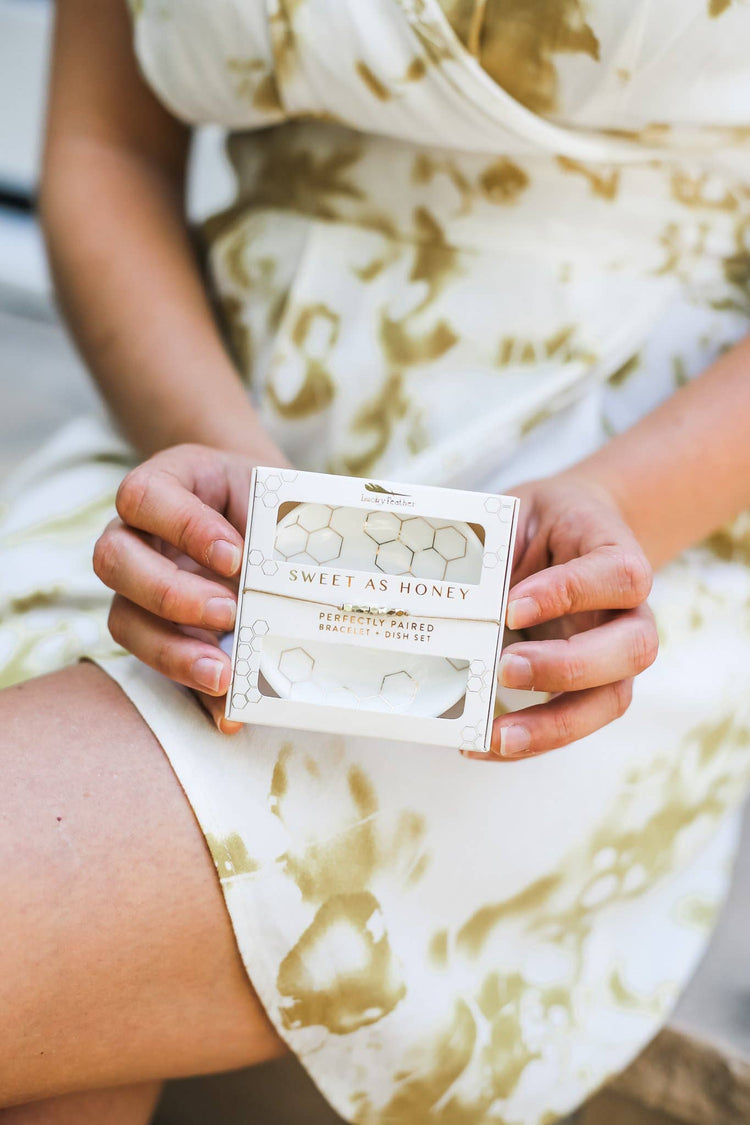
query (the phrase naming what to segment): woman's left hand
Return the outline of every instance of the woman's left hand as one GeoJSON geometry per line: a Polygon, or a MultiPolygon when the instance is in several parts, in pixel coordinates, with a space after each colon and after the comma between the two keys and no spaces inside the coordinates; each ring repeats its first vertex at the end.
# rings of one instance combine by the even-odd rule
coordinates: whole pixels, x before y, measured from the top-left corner
{"type": "Polygon", "coordinates": [[[631,702],[634,677],[653,663],[659,646],[654,616],[646,603],[653,582],[650,564],[610,494],[600,486],[562,476],[525,484],[510,491],[522,499],[507,618],[509,629],[523,631],[525,639],[505,648],[499,667],[499,682],[506,687],[552,693],[550,701],[499,716],[493,723],[492,754],[508,760],[540,755],[586,736],[622,715],[631,702]]]}

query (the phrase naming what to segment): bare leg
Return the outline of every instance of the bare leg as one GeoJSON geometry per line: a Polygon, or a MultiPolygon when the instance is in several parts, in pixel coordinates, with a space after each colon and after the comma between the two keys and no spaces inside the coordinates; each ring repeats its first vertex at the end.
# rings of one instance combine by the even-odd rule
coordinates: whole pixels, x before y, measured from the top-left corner
{"type": "Polygon", "coordinates": [[[144,1083],[151,1080],[241,1067],[271,1058],[285,1051],[248,981],[237,950],[212,861],[188,803],[157,741],[118,686],[97,667],[81,665],[0,692],[0,1010],[0,1106],[15,1105],[69,1093],[144,1083]]]}
{"type": "Polygon", "coordinates": [[[0,1125],[148,1125],[155,1109],[161,1089],[159,1082],[141,1085],[79,1094],[73,1094],[0,1111],[0,1125]]]}

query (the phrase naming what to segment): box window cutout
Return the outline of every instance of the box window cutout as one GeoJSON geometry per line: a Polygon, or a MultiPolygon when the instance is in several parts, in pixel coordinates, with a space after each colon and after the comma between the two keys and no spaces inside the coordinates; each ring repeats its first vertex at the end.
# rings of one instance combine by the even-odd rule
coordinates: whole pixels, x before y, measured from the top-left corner
{"type": "Polygon", "coordinates": [[[304,502],[286,502],[279,507],[275,532],[274,558],[290,563],[313,567],[331,567],[434,581],[458,582],[473,586],[480,581],[485,535],[482,525],[385,510],[378,510],[304,502]]]}
{"type": "Polygon", "coordinates": [[[469,673],[469,661],[434,655],[415,654],[362,647],[343,643],[270,635],[263,636],[258,655],[258,690],[263,696],[324,706],[341,707],[385,713],[440,718],[457,718],[463,713],[469,673]]]}

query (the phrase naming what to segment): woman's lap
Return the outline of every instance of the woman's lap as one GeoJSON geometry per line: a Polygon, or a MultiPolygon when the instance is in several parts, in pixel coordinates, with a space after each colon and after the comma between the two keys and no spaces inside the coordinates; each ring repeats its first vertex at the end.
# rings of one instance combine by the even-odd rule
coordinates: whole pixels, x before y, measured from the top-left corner
{"type": "Polygon", "coordinates": [[[240,994],[253,999],[234,942],[273,1021],[341,1114],[389,1112],[409,1095],[398,1075],[410,1069],[426,1095],[457,1074],[450,1094],[467,1099],[488,1122],[492,1088],[506,1090],[499,1107],[512,1116],[570,1107],[655,1031],[706,940],[679,903],[702,902],[704,920],[722,897],[731,832],[698,871],[689,866],[742,793],[746,711],[737,674],[750,649],[746,618],[750,581],[740,545],[734,558],[694,552],[659,575],[653,599],[663,638],[662,656],[637,685],[633,708],[618,724],[549,759],[503,766],[454,761],[433,750],[250,728],[230,740],[219,735],[190,695],[129,658],[115,658],[105,627],[109,595],[89,571],[93,538],[127,463],[104,430],[81,432],[64,466],[54,462],[23,490],[33,514],[16,501],[0,527],[0,590],[14,605],[0,627],[0,683],[4,654],[16,652],[15,678],[27,677],[87,652],[104,666],[132,700],[92,667],[62,673],[45,705],[33,702],[47,680],[22,686],[28,746],[45,745],[27,767],[31,780],[39,769],[45,829],[5,830],[14,858],[21,838],[34,840],[29,856],[9,864],[18,901],[35,886],[33,921],[24,906],[25,931],[38,926],[40,970],[27,963],[14,1004],[50,1011],[45,1028],[67,1040],[47,1070],[26,1054],[27,1078],[76,1073],[56,991],[72,980],[68,1027],[82,1024],[78,1047],[102,1084],[247,1062],[240,994]],[[50,780],[62,757],[71,786],[99,798],[77,798],[81,825],[94,821],[81,864],[51,813],[50,780]],[[90,912],[104,911],[101,927],[82,926],[83,944],[75,945],[83,913],[55,912],[60,897],[75,904],[83,868],[90,912]],[[67,692],[70,677],[92,681],[111,703],[82,719],[82,688],[67,692]],[[362,979],[337,973],[338,935],[363,968],[362,979]],[[503,1027],[510,1038],[500,1057],[483,1059],[483,1043],[503,1027]],[[564,1053],[587,1058],[588,1077],[574,1078],[564,1053]],[[61,748],[70,729],[81,741],[69,763],[61,748]],[[231,918],[230,924],[200,829],[209,842],[231,918]],[[80,516],[81,502],[102,503],[88,524],[80,516]],[[86,943],[101,941],[99,963],[86,943]],[[535,1012],[549,1008],[550,1019],[539,1025],[535,1012]],[[436,1073],[433,1059],[451,1056],[436,1073]]]}
{"type": "Polygon", "coordinates": [[[0,789],[3,793],[0,842],[4,940],[0,943],[0,1075],[0,1104],[13,1104],[73,1091],[248,1065],[283,1050],[246,978],[209,854],[189,806],[159,744],[117,685],[93,665],[81,665],[16,686],[0,694],[0,789]]]}
{"type": "Polygon", "coordinates": [[[218,735],[189,695],[130,658],[104,662],[157,734],[187,792],[213,853],[241,951],[258,994],[277,1026],[337,1111],[348,1120],[414,1121],[449,1092],[478,1120],[494,1121],[489,1107],[523,1118],[572,1107],[608,1074],[624,1065],[658,1029],[697,961],[725,891],[735,832],[732,810],[746,787],[749,728],[746,691],[735,673],[750,636],[738,628],[737,605],[748,592],[748,573],[705,553],[686,558],[660,575],[653,599],[664,640],[663,658],[643,677],[626,718],[561,753],[524,764],[474,764],[434,749],[250,726],[231,740],[218,735]],[[586,1072],[579,1075],[565,1058],[586,1058],[586,1072]]]}

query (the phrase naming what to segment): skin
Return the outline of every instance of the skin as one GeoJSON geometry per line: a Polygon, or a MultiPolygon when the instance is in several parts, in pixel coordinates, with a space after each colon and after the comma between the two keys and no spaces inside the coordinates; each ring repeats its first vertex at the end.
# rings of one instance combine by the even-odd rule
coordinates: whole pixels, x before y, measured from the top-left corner
{"type": "Polygon", "coordinates": [[[525,484],[512,490],[522,498],[522,518],[508,610],[508,625],[525,631],[531,640],[506,648],[499,673],[505,685],[564,693],[538,708],[515,712],[495,722],[494,747],[499,755],[524,756],[560,747],[617,717],[629,705],[633,675],[650,665],[657,655],[658,641],[651,615],[644,603],[650,588],[652,572],[750,507],[750,338],[746,337],[696,378],[629,429],[588,457],[552,479],[525,484]],[[521,666],[513,657],[525,659],[532,670],[521,666]]]}
{"type": "Polygon", "coordinates": [[[1,1125],[103,1125],[148,1125],[158,1101],[161,1089],[160,1083],[156,1082],[110,1090],[68,1095],[24,1106],[14,1107],[0,1111],[1,1125]]]}
{"type": "Polygon", "coordinates": [[[135,448],[145,456],[175,443],[190,441],[242,452],[253,450],[264,463],[281,455],[264,433],[217,330],[194,253],[185,216],[185,169],[190,143],[190,132],[164,109],[141,79],[132,50],[132,32],[124,0],[57,0],[49,104],[40,198],[40,213],[58,298],[73,336],[104,397],[135,448]]]}
{"type": "MultiPolygon", "coordinates": [[[[0,695],[0,865],[4,913],[0,960],[0,1104],[2,1125],[100,1120],[137,1125],[148,1119],[158,1079],[257,1063],[284,1050],[244,974],[206,845],[162,750],[118,687],[96,668],[84,665],[10,690],[0,695]]],[[[113,590],[112,635],[147,663],[193,689],[223,731],[236,729],[222,719],[229,664],[215,639],[232,621],[250,469],[254,464],[283,465],[286,459],[263,431],[232,366],[212,317],[184,217],[184,173],[190,134],[155,99],[138,75],[123,0],[58,0],[41,213],[60,301],[83,357],[144,463],[124,480],[118,496],[118,515],[96,544],[95,570],[113,590]]],[[[750,451],[745,440],[750,414],[750,344],[745,341],[652,414],[598,453],[554,478],[518,484],[523,509],[507,623],[525,637],[506,649],[500,673],[504,683],[555,693],[548,703],[498,719],[492,761],[548,752],[603,726],[627,708],[634,678],[656,656],[656,630],[646,603],[654,569],[750,504],[750,451]]]]}
{"type": "MultiPolygon", "coordinates": [[[[187,439],[247,452],[251,447],[265,463],[284,460],[261,429],[217,330],[194,255],[184,209],[185,169],[190,140],[189,131],[166,112],[141,80],[131,48],[131,31],[124,0],[61,0],[56,4],[48,118],[39,209],[60,304],[83,357],[127,436],[143,455],[187,439]]],[[[48,1022],[48,998],[39,988],[27,991],[38,976],[15,960],[2,976],[22,981],[25,991],[3,999],[6,1029],[31,1018],[45,1040],[32,1055],[19,1060],[17,1046],[8,1041],[0,1047],[0,1059],[14,1059],[5,1088],[0,1079],[0,1106],[27,1101],[36,1104],[0,1111],[1,1122],[77,1124],[87,1118],[139,1125],[151,1116],[144,1080],[168,1075],[169,1037],[151,1041],[151,1060],[143,1072],[140,1059],[123,1050],[134,1041],[118,1033],[116,1042],[100,1027],[95,1040],[112,1052],[111,1082],[119,1088],[82,1095],[68,1093],[107,1085],[101,1071],[69,1057],[63,1073],[50,1068],[49,1049],[56,1036],[79,1043],[75,989],[61,993],[59,1012],[71,1013],[59,1029],[48,1022]]],[[[19,707],[38,744],[56,748],[46,767],[61,798],[73,801],[83,788],[80,777],[64,770],[59,731],[78,729],[58,719],[51,727],[39,722],[40,714],[60,715],[60,700],[74,698],[91,717],[92,727],[119,726],[123,711],[129,715],[130,747],[123,748],[123,773],[132,748],[143,746],[163,770],[164,756],[148,730],[118,690],[112,699],[103,673],[89,670],[83,683],[76,669],[33,685],[39,694],[33,715],[22,709],[15,689],[2,698],[2,707],[19,707]]],[[[195,950],[195,958],[182,966],[187,983],[201,966],[192,928],[207,911],[233,955],[233,970],[227,986],[237,1008],[226,1016],[244,1042],[234,1059],[208,1061],[208,1070],[252,1062],[284,1049],[274,1035],[268,1047],[268,1023],[240,966],[220,894],[198,830],[192,825],[202,849],[203,880],[191,889],[191,923],[176,943],[195,950]]],[[[4,949],[19,952],[37,930],[27,912],[18,911],[4,919],[4,949]]],[[[78,879],[78,910],[70,916],[70,934],[82,932],[102,889],[89,879],[78,879]]],[[[176,1029],[172,1001],[157,1025],[188,1037],[199,1052],[207,1028],[200,1019],[187,1020],[176,1029]]],[[[111,925],[99,954],[106,965],[130,956],[129,938],[111,925]]],[[[131,796],[122,807],[101,806],[105,823],[130,823],[142,800],[131,796]]],[[[172,798],[163,811],[165,832],[171,829],[171,808],[184,817],[187,802],[172,776],[172,798]]],[[[35,838],[47,812],[31,791],[25,807],[35,838]]],[[[162,934],[166,920],[133,913],[134,930],[162,934]]],[[[88,727],[74,736],[95,763],[105,740],[88,740],[88,727]]],[[[80,852],[99,855],[95,832],[88,836],[80,819],[80,852]]],[[[172,963],[174,950],[151,948],[152,976],[160,963],[172,963]]],[[[63,892],[56,883],[39,899],[45,910],[63,892]]],[[[16,840],[6,838],[4,855],[16,862],[16,840]]],[[[100,981],[103,1013],[112,994],[105,981],[100,981]]],[[[57,948],[55,958],[61,982],[68,979],[57,948]]],[[[13,735],[7,731],[4,746],[13,748],[13,735]]],[[[150,792],[150,781],[142,775],[144,793],[150,792]]],[[[126,1006],[130,1022],[135,997],[126,1006]]],[[[181,1073],[196,1072],[191,1062],[181,1073]]]]}
{"type": "MultiPolygon", "coordinates": [[[[0,782],[3,798],[0,814],[0,900],[4,904],[0,956],[0,1107],[50,1099],[48,1119],[37,1105],[26,1118],[19,1109],[0,1116],[1,1122],[78,1122],[77,1111],[87,1100],[58,1101],[64,1095],[111,1088],[114,1120],[143,1122],[148,1119],[148,1094],[121,1089],[167,1078],[246,1066],[276,1057],[285,1050],[248,982],[204,837],[161,748],[121,689],[97,667],[85,663],[0,692],[0,782]]],[[[99,1094],[100,1121],[110,1121],[99,1094]]]]}

